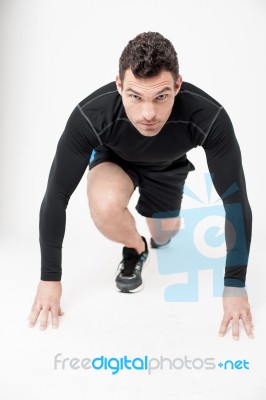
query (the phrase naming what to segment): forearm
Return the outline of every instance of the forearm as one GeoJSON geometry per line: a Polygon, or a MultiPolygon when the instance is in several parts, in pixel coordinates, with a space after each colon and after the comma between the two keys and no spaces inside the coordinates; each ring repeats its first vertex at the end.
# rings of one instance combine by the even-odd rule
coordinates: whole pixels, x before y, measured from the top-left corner
{"type": "Polygon", "coordinates": [[[62,246],[65,230],[65,225],[66,219],[65,210],[67,202],[62,202],[59,195],[53,194],[49,195],[49,186],[43,200],[40,211],[40,220],[39,224],[41,256],[41,280],[48,281],[60,281],[62,274],[62,246]]]}
{"type": "Polygon", "coordinates": [[[226,286],[241,287],[245,287],[246,276],[249,254],[251,240],[252,222],[252,216],[250,207],[247,199],[242,199],[242,201],[228,204],[224,204],[226,215],[225,230],[225,234],[227,249],[227,253],[225,269],[224,284],[226,286]]]}
{"type": "Polygon", "coordinates": [[[234,287],[244,287],[245,285],[248,261],[251,242],[252,224],[252,215],[247,196],[243,171],[241,165],[237,168],[237,173],[230,174],[225,172],[220,172],[213,175],[213,181],[216,189],[223,201],[225,212],[225,226],[226,256],[224,280],[224,285],[234,287]]]}

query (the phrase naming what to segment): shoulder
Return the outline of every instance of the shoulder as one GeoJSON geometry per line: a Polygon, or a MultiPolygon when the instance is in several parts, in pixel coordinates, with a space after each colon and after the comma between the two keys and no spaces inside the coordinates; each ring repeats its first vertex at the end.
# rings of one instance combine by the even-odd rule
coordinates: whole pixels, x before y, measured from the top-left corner
{"type": "Polygon", "coordinates": [[[77,108],[82,115],[94,130],[99,133],[105,131],[107,127],[111,126],[117,118],[122,106],[122,102],[121,97],[117,90],[115,82],[111,82],[103,86],[95,91],[89,95],[78,104],[77,108]]]}
{"type": "Polygon", "coordinates": [[[193,84],[187,82],[183,82],[180,90],[176,97],[171,118],[172,122],[179,122],[185,124],[193,137],[194,142],[198,145],[201,144],[208,135],[214,122],[223,108],[220,103],[207,93],[193,84]]]}
{"type": "Polygon", "coordinates": [[[100,106],[104,107],[106,104],[111,105],[112,101],[114,103],[118,100],[120,96],[117,90],[115,82],[111,82],[101,87],[90,94],[80,102],[79,103],[79,107],[86,111],[86,109],[94,108],[95,106],[100,107],[100,106]]]}
{"type": "Polygon", "coordinates": [[[178,94],[178,95],[182,101],[195,107],[199,106],[199,107],[204,105],[205,108],[210,109],[216,109],[221,107],[221,104],[215,99],[203,90],[200,88],[188,82],[183,82],[180,90],[178,94]]]}

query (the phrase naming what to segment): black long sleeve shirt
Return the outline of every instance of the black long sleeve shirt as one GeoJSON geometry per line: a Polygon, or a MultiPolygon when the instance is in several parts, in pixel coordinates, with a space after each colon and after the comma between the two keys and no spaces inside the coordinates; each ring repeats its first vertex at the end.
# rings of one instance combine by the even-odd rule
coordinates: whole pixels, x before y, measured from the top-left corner
{"type": "Polygon", "coordinates": [[[223,201],[227,221],[234,221],[238,238],[232,238],[228,224],[225,222],[225,236],[227,247],[227,255],[225,269],[225,286],[245,287],[246,271],[251,239],[252,216],[247,196],[245,180],[239,147],[230,118],[222,106],[205,92],[190,83],[184,82],[176,97],[170,117],[158,135],[151,137],[146,137],[140,134],[128,119],[122,103],[122,99],[116,88],[115,81],[95,91],[77,105],[68,119],[65,129],[59,141],[51,168],[46,192],[41,205],[40,216],[41,279],[48,281],[57,281],[61,279],[62,245],[65,231],[66,209],[70,198],[80,181],[88,165],[92,150],[103,143],[120,157],[135,165],[153,166],[162,165],[166,167],[183,156],[191,149],[200,146],[204,148],[210,173],[216,190],[223,201]],[[236,212],[233,204],[240,204],[240,212],[236,212]],[[237,189],[229,191],[232,186],[237,189]]]}

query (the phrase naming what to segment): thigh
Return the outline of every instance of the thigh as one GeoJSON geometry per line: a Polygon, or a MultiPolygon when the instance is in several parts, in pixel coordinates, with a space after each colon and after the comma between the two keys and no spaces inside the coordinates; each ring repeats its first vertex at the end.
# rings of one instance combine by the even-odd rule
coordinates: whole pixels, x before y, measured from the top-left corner
{"type": "Polygon", "coordinates": [[[112,162],[104,162],[97,165],[90,170],[88,174],[88,185],[87,190],[89,201],[100,202],[110,202],[110,201],[118,203],[118,204],[126,207],[134,190],[134,185],[131,178],[129,176],[120,166],[112,162]]]}

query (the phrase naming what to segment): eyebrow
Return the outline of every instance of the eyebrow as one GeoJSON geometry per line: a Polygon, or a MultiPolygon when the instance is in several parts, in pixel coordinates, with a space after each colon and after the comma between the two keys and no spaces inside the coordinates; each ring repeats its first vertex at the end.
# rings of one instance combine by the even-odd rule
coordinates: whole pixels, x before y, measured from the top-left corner
{"type": "MultiPolygon", "coordinates": [[[[169,86],[167,86],[165,87],[154,95],[157,96],[161,94],[166,91],[170,91],[173,89],[169,86]]],[[[134,89],[129,88],[125,90],[127,91],[125,92],[132,92],[137,95],[140,96],[142,96],[142,94],[134,90],[134,89]]]]}

